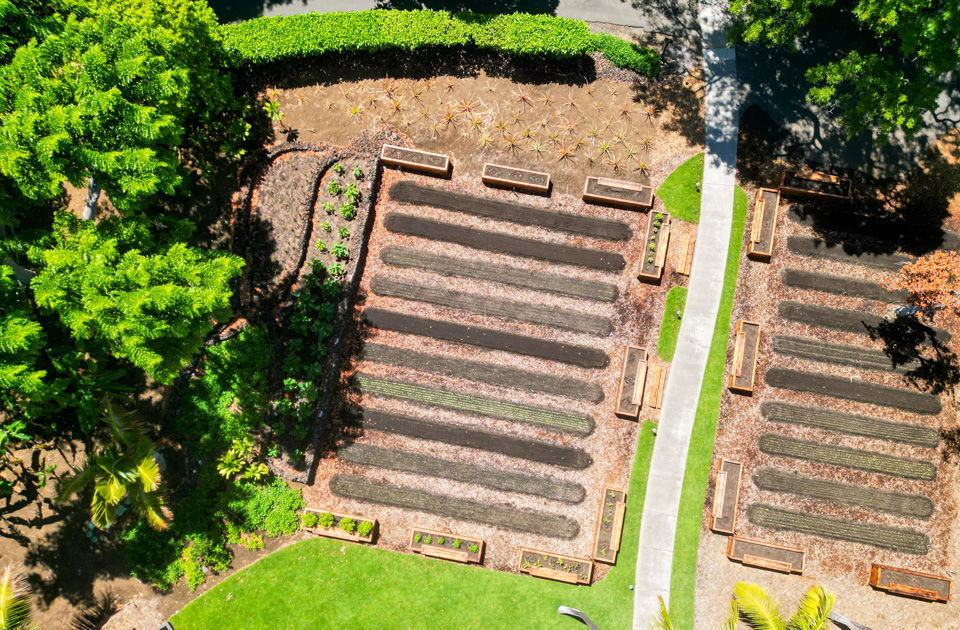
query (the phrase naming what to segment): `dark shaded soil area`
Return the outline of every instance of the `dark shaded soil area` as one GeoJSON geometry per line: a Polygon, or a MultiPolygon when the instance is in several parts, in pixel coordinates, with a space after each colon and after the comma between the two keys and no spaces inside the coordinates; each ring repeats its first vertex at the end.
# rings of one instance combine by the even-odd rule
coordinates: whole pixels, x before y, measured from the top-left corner
{"type": "Polygon", "coordinates": [[[900,254],[875,253],[862,248],[814,237],[794,235],[787,238],[787,247],[790,253],[802,256],[818,258],[849,264],[861,265],[886,271],[897,272],[905,264],[911,261],[910,257],[900,254]]]}
{"type": "Polygon", "coordinates": [[[773,337],[771,346],[774,352],[788,356],[825,363],[848,366],[864,369],[894,372],[903,374],[916,366],[916,362],[899,365],[894,365],[889,356],[883,352],[844,344],[836,344],[810,339],[778,335],[773,337]]]}
{"type": "Polygon", "coordinates": [[[848,297],[853,297],[890,303],[905,303],[909,295],[907,291],[889,291],[880,284],[874,281],[796,269],[788,268],[782,271],[781,280],[785,286],[806,290],[822,292],[848,297]]]}
{"type": "MultiPolygon", "coordinates": [[[[789,301],[778,304],[778,311],[781,317],[808,325],[821,327],[844,332],[871,335],[879,329],[890,323],[886,318],[864,312],[832,308],[813,304],[789,301]]],[[[950,333],[943,329],[929,327],[917,321],[916,327],[923,331],[929,331],[930,336],[935,338],[940,343],[947,343],[950,338],[950,333]]]]}

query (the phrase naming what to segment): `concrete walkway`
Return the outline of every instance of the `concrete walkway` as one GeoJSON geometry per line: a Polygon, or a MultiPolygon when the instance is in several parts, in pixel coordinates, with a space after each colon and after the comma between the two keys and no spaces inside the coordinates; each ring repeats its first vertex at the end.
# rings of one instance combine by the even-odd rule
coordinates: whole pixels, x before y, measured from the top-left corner
{"type": "Polygon", "coordinates": [[[647,630],[651,619],[658,611],[658,595],[669,601],[677,521],[689,444],[722,293],[733,210],[738,120],[738,101],[735,51],[724,47],[726,3],[700,3],[700,23],[703,34],[706,87],[706,118],[707,138],[701,214],[687,300],[675,354],[666,382],[658,432],[652,457],[641,525],[635,589],[634,630],[647,630]]]}

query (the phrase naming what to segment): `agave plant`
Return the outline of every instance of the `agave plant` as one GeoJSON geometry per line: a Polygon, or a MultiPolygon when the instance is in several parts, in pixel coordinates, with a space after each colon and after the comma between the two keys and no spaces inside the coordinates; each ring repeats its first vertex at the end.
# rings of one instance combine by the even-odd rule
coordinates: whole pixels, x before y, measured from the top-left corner
{"type": "Polygon", "coordinates": [[[29,597],[29,588],[21,569],[11,564],[6,567],[0,579],[0,630],[33,630],[38,627],[32,623],[32,612],[29,597]]]}

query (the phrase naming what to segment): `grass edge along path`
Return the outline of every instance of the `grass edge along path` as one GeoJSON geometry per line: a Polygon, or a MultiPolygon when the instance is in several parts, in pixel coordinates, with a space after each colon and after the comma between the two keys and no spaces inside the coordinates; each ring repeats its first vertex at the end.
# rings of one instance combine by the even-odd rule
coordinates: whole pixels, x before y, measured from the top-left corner
{"type": "Polygon", "coordinates": [[[697,184],[702,188],[705,154],[699,153],[681,164],[670,174],[656,191],[656,196],[663,200],[666,209],[674,218],[696,224],[699,223],[702,193],[697,184]]]}
{"type": "Polygon", "coordinates": [[[626,629],[632,626],[633,597],[627,586],[634,584],[640,524],[653,445],[652,423],[643,423],[632,470],[619,560],[604,578],[588,588],[495,571],[329,539],[315,538],[285,547],[228,578],[186,606],[170,620],[178,630],[238,630],[249,627],[269,627],[273,630],[313,630],[319,623],[345,630],[377,627],[387,630],[448,628],[453,614],[458,630],[504,628],[538,630],[542,628],[577,629],[579,622],[558,617],[557,607],[564,604],[585,611],[601,628],[626,629]],[[280,588],[266,589],[265,585],[284,585],[280,588]]]}
{"type": "Polygon", "coordinates": [[[724,388],[723,380],[734,295],[741,257],[741,251],[749,201],[745,192],[738,186],[735,193],[732,227],[722,295],[708,361],[704,376],[688,453],[675,538],[675,544],[671,582],[669,609],[674,625],[679,630],[693,630],[696,567],[703,512],[711,466],[720,404],[724,388]]]}
{"type": "Polygon", "coordinates": [[[658,340],[657,349],[659,356],[668,362],[672,362],[676,347],[688,290],[687,288],[678,286],[670,289],[665,300],[663,317],[661,321],[661,327],[658,340]],[[676,313],[680,313],[679,318],[676,313]]]}

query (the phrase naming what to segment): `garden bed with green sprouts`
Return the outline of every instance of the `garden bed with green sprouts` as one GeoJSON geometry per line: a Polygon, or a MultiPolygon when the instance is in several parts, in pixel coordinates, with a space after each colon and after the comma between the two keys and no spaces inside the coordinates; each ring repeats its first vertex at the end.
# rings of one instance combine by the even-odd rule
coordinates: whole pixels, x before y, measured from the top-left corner
{"type": "Polygon", "coordinates": [[[305,508],[301,521],[303,529],[311,533],[321,536],[356,542],[372,543],[377,533],[377,520],[362,517],[350,514],[323,511],[310,508],[305,508]]]}
{"type": "Polygon", "coordinates": [[[484,549],[484,540],[477,538],[462,537],[451,533],[439,532],[418,528],[412,528],[409,547],[413,551],[426,556],[466,563],[481,563],[484,549]]]}

